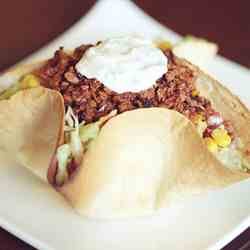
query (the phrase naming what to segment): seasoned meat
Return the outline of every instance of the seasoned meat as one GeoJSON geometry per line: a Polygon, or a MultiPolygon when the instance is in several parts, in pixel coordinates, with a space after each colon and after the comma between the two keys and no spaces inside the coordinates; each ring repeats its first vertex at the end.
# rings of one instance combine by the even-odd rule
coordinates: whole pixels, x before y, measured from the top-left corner
{"type": "MultiPolygon", "coordinates": [[[[198,113],[207,119],[215,112],[212,107],[210,101],[200,95],[195,88],[196,75],[194,71],[178,61],[170,50],[163,51],[168,60],[168,71],[150,88],[136,93],[128,92],[120,94],[109,89],[96,79],[89,79],[81,75],[75,70],[75,66],[87,49],[94,45],[82,45],[71,54],[67,53],[61,48],[57,51],[52,59],[48,60],[46,64],[34,73],[41,79],[43,85],[49,88],[57,90],[62,94],[66,107],[70,105],[75,113],[78,117],[80,122],[84,120],[87,123],[93,122],[115,109],[120,113],[138,108],[159,107],[165,107],[169,109],[173,109],[181,113],[192,120],[198,113]]],[[[229,122],[224,122],[226,128],[232,137],[233,135],[233,130],[229,122]]],[[[209,127],[205,134],[210,134],[209,127]]]]}

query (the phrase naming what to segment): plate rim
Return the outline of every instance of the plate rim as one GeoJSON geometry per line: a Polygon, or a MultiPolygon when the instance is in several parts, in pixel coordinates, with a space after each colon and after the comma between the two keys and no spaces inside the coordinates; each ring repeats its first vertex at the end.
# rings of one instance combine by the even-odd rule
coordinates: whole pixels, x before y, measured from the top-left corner
{"type": "MultiPolygon", "coordinates": [[[[21,230],[18,225],[9,221],[5,219],[0,216],[0,225],[3,229],[7,231],[34,247],[40,249],[55,250],[55,249],[42,241],[21,230]]],[[[119,0],[100,0],[90,8],[91,9],[72,26],[50,42],[37,51],[33,53],[20,62],[20,65],[30,60],[34,56],[40,54],[44,51],[63,38],[68,32],[72,32],[88,18],[94,15],[97,8],[101,8],[101,4],[105,3],[103,2],[111,1],[115,2],[119,0]]],[[[227,233],[220,239],[206,249],[211,250],[219,249],[225,246],[239,235],[250,226],[250,215],[240,222],[240,223],[227,233]]],[[[147,14],[137,6],[133,3],[131,1],[127,1],[129,7],[134,8],[142,13],[147,18],[148,18],[162,29],[167,31],[166,27],[152,17],[147,14]]],[[[249,73],[250,71],[248,68],[228,59],[218,56],[219,60],[224,60],[230,63],[234,66],[239,68],[249,73]]],[[[177,33],[173,32],[177,36],[181,37],[177,33]]],[[[118,1],[124,1],[120,0],[118,1]]]]}

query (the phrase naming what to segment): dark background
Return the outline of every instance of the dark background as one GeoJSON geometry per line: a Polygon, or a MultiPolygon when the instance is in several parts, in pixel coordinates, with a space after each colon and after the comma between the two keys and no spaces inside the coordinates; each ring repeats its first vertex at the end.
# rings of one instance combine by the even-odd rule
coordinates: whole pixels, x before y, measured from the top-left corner
{"type": "MultiPolygon", "coordinates": [[[[246,66],[250,67],[250,27],[249,23],[250,15],[250,1],[245,0],[231,1],[226,0],[214,1],[188,0],[190,1],[176,0],[136,0],[135,2],[148,13],[164,24],[181,34],[191,34],[204,37],[216,42],[220,45],[220,53],[226,57],[238,62],[246,66]]],[[[41,47],[69,27],[83,15],[97,1],[91,0],[76,0],[72,1],[62,0],[45,0],[41,1],[31,0],[20,1],[16,0],[8,0],[6,1],[1,1],[0,16],[0,29],[1,33],[0,46],[0,70],[9,66],[41,47]]]]}
{"type": "MultiPolygon", "coordinates": [[[[136,0],[135,2],[148,13],[162,23],[177,32],[183,35],[190,34],[207,38],[219,44],[220,48],[220,54],[250,68],[250,27],[249,23],[250,19],[250,1],[245,0],[231,1],[226,0],[214,1],[188,0],[190,1],[176,0],[136,0]]],[[[61,33],[79,19],[97,1],[91,0],[45,0],[41,1],[31,0],[19,1],[21,0],[2,0],[0,10],[0,70],[5,69],[39,48],[61,33]]],[[[32,248],[15,237],[0,228],[0,250],[31,250],[32,248]]],[[[223,250],[236,250],[243,246],[250,238],[250,230],[247,230],[223,250]]],[[[250,249],[250,246],[241,249],[250,249]]]]}

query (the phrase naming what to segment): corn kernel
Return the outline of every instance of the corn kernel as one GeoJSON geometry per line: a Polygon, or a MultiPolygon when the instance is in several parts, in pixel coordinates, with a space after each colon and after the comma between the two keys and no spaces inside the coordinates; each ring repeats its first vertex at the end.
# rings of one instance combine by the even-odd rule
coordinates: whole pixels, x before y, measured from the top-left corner
{"type": "Polygon", "coordinates": [[[192,96],[194,97],[199,95],[199,91],[195,90],[192,91],[192,96]]]}
{"type": "Polygon", "coordinates": [[[40,85],[39,82],[39,81],[34,75],[30,74],[27,75],[21,80],[20,85],[22,89],[31,88],[36,87],[40,85]]]}
{"type": "Polygon", "coordinates": [[[201,122],[204,121],[204,116],[203,118],[202,114],[196,114],[193,119],[193,121],[196,125],[197,124],[201,122]]]}
{"type": "Polygon", "coordinates": [[[217,144],[218,146],[223,147],[224,147],[224,148],[229,146],[231,142],[231,138],[228,134],[226,130],[221,128],[215,128],[217,129],[213,130],[212,134],[211,134],[213,138],[217,144]]]}
{"type": "Polygon", "coordinates": [[[207,137],[204,139],[209,151],[213,153],[216,152],[217,152],[218,148],[217,144],[216,143],[212,138],[208,137],[207,137]]]}
{"type": "Polygon", "coordinates": [[[156,46],[162,50],[171,49],[172,48],[172,44],[168,41],[158,41],[160,42],[156,42],[156,46]]]}

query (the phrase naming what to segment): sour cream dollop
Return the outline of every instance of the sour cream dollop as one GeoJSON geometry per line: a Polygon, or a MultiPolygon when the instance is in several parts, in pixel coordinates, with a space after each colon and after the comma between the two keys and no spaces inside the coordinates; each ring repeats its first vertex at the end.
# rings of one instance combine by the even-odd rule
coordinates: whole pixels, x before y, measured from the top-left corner
{"type": "Polygon", "coordinates": [[[95,78],[101,82],[110,89],[118,93],[129,92],[138,92],[150,88],[161,76],[167,72],[167,58],[160,49],[155,46],[151,41],[137,36],[124,36],[115,38],[108,39],[93,47],[89,48],[80,60],[76,65],[76,70],[82,75],[88,78],[95,78]]]}

